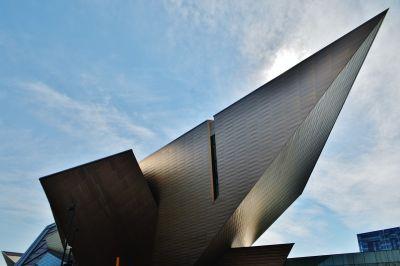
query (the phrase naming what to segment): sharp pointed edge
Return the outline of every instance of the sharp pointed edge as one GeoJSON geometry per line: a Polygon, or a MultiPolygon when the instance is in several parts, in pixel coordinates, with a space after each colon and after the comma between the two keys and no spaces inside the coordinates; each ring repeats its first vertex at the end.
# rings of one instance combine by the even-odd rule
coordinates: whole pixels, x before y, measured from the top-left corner
{"type": "MultiPolygon", "coordinates": [[[[313,152],[310,160],[306,162],[303,168],[306,172],[301,174],[301,177],[307,177],[303,180],[297,181],[300,185],[298,191],[295,191],[293,198],[288,197],[289,203],[279,215],[270,217],[274,220],[301,194],[318,158],[351,88],[378,31],[380,27],[387,10],[384,11],[341,38],[346,38],[353,33],[359,31],[369,33],[360,46],[350,59],[331,85],[310,114],[297,131],[298,134],[293,135],[291,144],[286,147],[282,154],[283,161],[287,161],[289,155],[298,155],[303,148],[305,151],[311,150],[315,146],[313,141],[305,141],[310,135],[314,136],[318,136],[319,140],[318,150],[313,152]],[[323,137],[319,136],[320,132],[313,127],[315,118],[324,124],[324,132],[323,137]],[[325,123],[325,119],[318,119],[322,109],[326,109],[323,113],[327,113],[329,123],[325,123]],[[339,93],[334,91],[338,89],[329,89],[336,86],[343,87],[339,93]],[[311,147],[304,148],[304,143],[308,143],[311,147]],[[335,107],[330,106],[333,101],[335,98],[335,107]],[[312,134],[308,134],[310,130],[317,131],[312,134]],[[359,57],[358,61],[355,64],[356,57],[359,57]],[[330,108],[334,110],[331,114],[330,108]],[[342,85],[344,81],[347,85],[342,85]]],[[[262,232],[269,224],[254,217],[254,213],[248,205],[254,204],[256,202],[270,202],[263,200],[254,200],[253,195],[268,195],[273,193],[262,193],[263,189],[269,187],[268,178],[284,171],[272,171],[274,170],[271,166],[264,174],[263,180],[260,179],[257,185],[253,187],[248,200],[241,203],[242,207],[237,209],[235,213],[218,234],[214,238],[210,245],[211,249],[205,251],[197,262],[197,265],[201,265],[209,259],[217,255],[218,252],[216,247],[221,243],[230,244],[231,246],[244,246],[251,245],[250,241],[254,241],[262,232]],[[238,224],[242,224],[244,229],[239,234],[232,235],[237,229],[238,224]],[[249,212],[249,217],[245,217],[245,212],[249,212]],[[238,245],[234,242],[238,240],[242,240],[242,242],[238,241],[238,245]],[[263,187],[259,184],[262,180],[263,187]],[[210,251],[209,255],[206,251],[210,251]]],[[[280,165],[284,165],[284,162],[277,160],[276,166],[278,170],[280,165]]],[[[266,210],[269,208],[264,206],[262,207],[266,210]]],[[[280,203],[276,205],[280,208],[280,203]]],[[[294,174],[299,171],[293,171],[294,174]]],[[[257,212],[256,216],[261,213],[257,212]]]]}

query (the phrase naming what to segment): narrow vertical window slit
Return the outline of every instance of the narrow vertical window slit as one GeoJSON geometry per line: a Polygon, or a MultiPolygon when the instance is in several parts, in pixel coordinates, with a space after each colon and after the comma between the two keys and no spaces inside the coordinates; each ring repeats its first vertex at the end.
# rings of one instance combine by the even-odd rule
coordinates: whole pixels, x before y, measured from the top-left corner
{"type": "Polygon", "coordinates": [[[219,194],[219,187],[218,178],[217,163],[216,150],[215,133],[213,136],[212,134],[210,138],[211,148],[211,156],[212,168],[213,192],[213,196],[214,200],[216,200],[219,194]]]}

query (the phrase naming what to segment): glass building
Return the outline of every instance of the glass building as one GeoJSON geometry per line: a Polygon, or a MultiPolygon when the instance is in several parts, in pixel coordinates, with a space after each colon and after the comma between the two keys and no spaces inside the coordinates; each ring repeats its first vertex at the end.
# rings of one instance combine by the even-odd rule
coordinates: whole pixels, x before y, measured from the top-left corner
{"type": "Polygon", "coordinates": [[[357,235],[359,246],[360,252],[380,251],[400,249],[400,227],[391,228],[375,231],[363,233],[357,235]]]}

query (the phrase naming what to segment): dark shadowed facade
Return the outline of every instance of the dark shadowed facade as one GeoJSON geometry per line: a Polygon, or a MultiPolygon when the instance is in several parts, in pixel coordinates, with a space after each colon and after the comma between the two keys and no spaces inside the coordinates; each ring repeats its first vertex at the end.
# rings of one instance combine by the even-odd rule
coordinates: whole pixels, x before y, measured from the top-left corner
{"type": "Polygon", "coordinates": [[[113,265],[118,257],[122,265],[283,265],[293,244],[259,247],[250,247],[254,242],[300,195],[304,188],[384,18],[386,11],[370,20],[230,106],[215,115],[213,120],[207,120],[138,163],[132,152],[128,151],[39,179],[48,197],[61,238],[71,244],[77,265],[113,265]]]}
{"type": "Polygon", "coordinates": [[[122,261],[131,264],[136,263],[140,265],[150,264],[154,236],[157,217],[157,207],[148,186],[132,152],[128,151],[99,160],[52,175],[41,178],[41,182],[48,198],[62,239],[69,238],[69,243],[73,248],[74,259],[81,265],[114,265],[116,257],[121,257],[122,261]]]}

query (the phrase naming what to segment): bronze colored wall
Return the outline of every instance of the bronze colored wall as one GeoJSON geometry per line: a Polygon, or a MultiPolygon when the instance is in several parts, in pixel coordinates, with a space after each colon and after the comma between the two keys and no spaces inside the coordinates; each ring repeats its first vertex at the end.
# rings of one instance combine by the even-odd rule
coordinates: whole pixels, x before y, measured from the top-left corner
{"type": "Polygon", "coordinates": [[[75,203],[75,212],[74,225],[78,229],[73,240],[69,236],[75,259],[80,266],[97,265],[115,265],[116,256],[121,257],[121,265],[132,265],[132,261],[139,265],[149,265],[151,256],[157,216],[157,207],[146,182],[131,150],[108,157],[39,179],[45,191],[51,207],[61,238],[65,239],[68,231],[71,212],[67,209],[75,203]]]}

